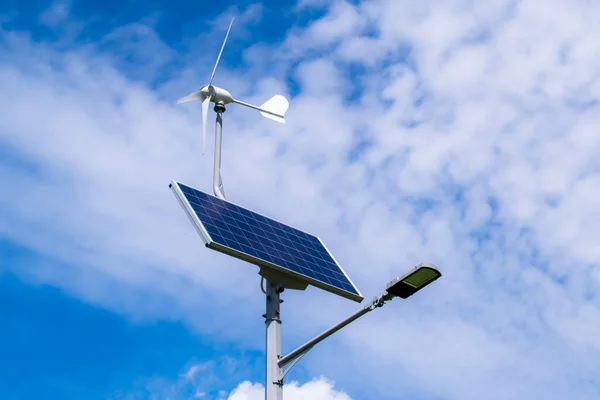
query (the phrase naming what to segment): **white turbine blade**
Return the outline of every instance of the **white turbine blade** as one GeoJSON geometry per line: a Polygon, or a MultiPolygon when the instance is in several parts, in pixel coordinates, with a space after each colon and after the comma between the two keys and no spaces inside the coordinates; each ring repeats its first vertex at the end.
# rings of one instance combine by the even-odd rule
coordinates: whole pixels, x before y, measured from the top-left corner
{"type": "Polygon", "coordinates": [[[221,48],[217,59],[210,79],[208,86],[211,86],[213,80],[221,57],[232,26],[234,19],[235,18],[232,18],[223,43],[221,48]]]}
{"type": "Polygon", "coordinates": [[[207,96],[202,102],[202,154],[204,155],[205,151],[206,139],[206,127],[208,115],[208,110],[210,101],[210,97],[207,96]]]}
{"type": "Polygon", "coordinates": [[[263,116],[270,119],[281,123],[285,123],[284,115],[287,110],[289,106],[289,104],[286,98],[280,95],[275,95],[261,106],[256,106],[236,99],[232,99],[233,102],[253,109],[259,110],[263,116]]]}
{"type": "Polygon", "coordinates": [[[205,152],[206,130],[206,125],[208,116],[208,112],[209,104],[212,96],[208,96],[200,90],[180,99],[177,103],[179,104],[191,101],[199,100],[202,101],[202,154],[206,153],[205,152]]]}
{"type": "Polygon", "coordinates": [[[266,102],[260,106],[261,114],[265,117],[270,119],[281,123],[285,123],[284,117],[287,110],[289,106],[289,103],[285,97],[280,95],[275,95],[270,99],[266,102]]]}
{"type": "Polygon", "coordinates": [[[178,100],[177,103],[178,104],[184,103],[186,102],[198,100],[203,100],[204,98],[204,96],[201,91],[197,91],[193,93],[178,100]]]}

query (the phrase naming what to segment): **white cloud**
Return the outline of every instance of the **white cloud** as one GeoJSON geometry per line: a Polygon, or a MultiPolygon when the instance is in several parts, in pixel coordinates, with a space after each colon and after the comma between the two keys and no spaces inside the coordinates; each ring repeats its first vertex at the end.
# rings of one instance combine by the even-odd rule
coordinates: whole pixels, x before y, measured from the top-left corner
{"type": "MultiPolygon", "coordinates": [[[[326,16],[303,29],[293,28],[278,50],[254,53],[273,56],[276,69],[256,56],[248,57],[243,76],[225,68],[219,71],[219,84],[255,99],[267,99],[278,88],[271,75],[293,70],[299,78],[300,93],[292,99],[287,125],[281,126],[232,105],[226,112],[223,169],[226,191],[233,201],[320,235],[367,297],[380,291],[385,282],[420,261],[434,261],[445,274],[433,287],[405,302],[395,301],[315,348],[302,362],[315,375],[325,371],[345,390],[392,398],[400,391],[452,399],[562,398],[587,399],[597,394],[598,325],[600,277],[598,245],[599,153],[600,54],[594,48],[600,37],[597,3],[548,1],[542,9],[533,2],[380,1],[356,5],[337,1],[326,16]],[[348,86],[365,83],[357,99],[347,102],[348,86]],[[365,73],[350,75],[347,62],[360,63],[365,73]],[[368,43],[363,60],[357,43],[368,43]],[[388,57],[402,51],[405,62],[388,57]]],[[[0,142],[18,161],[3,161],[0,173],[8,191],[0,192],[0,232],[14,241],[75,267],[78,273],[30,267],[37,278],[69,287],[84,298],[128,312],[186,319],[194,329],[248,346],[262,346],[261,298],[255,268],[205,250],[165,185],[174,178],[210,192],[212,158],[199,158],[199,109],[172,104],[211,71],[200,62],[154,92],[113,66],[111,54],[74,47],[68,54],[10,33],[0,59],[3,93],[0,99],[0,142]],[[127,297],[97,283],[94,272],[130,288],[127,297]],[[142,288],[172,301],[168,307],[138,299],[142,288]]],[[[302,293],[286,292],[283,313],[286,346],[300,343],[353,310],[355,306],[315,289],[302,293]]],[[[156,59],[171,51],[153,41],[156,59]]],[[[237,389],[255,393],[263,388],[247,384],[237,389]]]]}
{"type": "MultiPolygon", "coordinates": [[[[350,400],[350,398],[346,393],[334,390],[332,383],[323,378],[319,378],[301,385],[296,382],[292,382],[284,386],[283,396],[287,400],[301,400],[305,399],[324,400],[350,400]]],[[[226,400],[260,400],[264,399],[264,386],[257,383],[253,384],[247,381],[242,383],[235,389],[231,393],[226,400]]]]}
{"type": "Polygon", "coordinates": [[[183,377],[187,380],[192,380],[200,373],[207,370],[213,366],[213,362],[207,362],[203,363],[195,364],[189,367],[187,371],[183,374],[183,377]]]}

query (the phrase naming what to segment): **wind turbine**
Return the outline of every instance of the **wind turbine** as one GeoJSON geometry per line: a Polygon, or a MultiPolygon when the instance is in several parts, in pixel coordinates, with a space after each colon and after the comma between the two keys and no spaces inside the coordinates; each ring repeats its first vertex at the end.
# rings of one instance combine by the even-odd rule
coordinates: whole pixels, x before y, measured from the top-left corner
{"type": "Polygon", "coordinates": [[[189,95],[178,100],[177,104],[198,100],[202,102],[202,155],[205,151],[206,133],[206,126],[208,115],[209,102],[215,103],[214,111],[217,113],[216,126],[215,159],[214,184],[215,196],[225,199],[220,172],[221,132],[222,134],[222,113],[225,112],[225,105],[231,103],[236,103],[260,111],[263,116],[270,119],[281,123],[285,123],[285,114],[289,106],[287,99],[281,95],[276,95],[260,106],[256,106],[236,99],[226,90],[212,85],[213,80],[233,23],[234,19],[232,18],[214,67],[212,73],[209,84],[197,90],[189,95]]]}

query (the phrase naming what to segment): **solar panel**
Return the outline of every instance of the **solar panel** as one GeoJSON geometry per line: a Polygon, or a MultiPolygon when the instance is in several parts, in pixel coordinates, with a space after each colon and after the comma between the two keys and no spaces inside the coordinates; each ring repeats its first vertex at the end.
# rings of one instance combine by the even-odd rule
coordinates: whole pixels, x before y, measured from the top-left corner
{"type": "Polygon", "coordinates": [[[312,285],[358,302],[362,301],[363,297],[359,291],[329,251],[320,238],[226,201],[174,181],[170,186],[205,243],[207,247],[255,264],[262,268],[271,269],[292,278],[312,285]]]}

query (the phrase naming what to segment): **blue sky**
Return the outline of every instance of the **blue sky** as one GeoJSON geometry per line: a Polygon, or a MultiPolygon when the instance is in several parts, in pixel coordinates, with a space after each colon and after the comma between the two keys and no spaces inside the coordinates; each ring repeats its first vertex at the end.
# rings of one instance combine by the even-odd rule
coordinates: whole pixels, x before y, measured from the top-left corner
{"type": "MultiPolygon", "coordinates": [[[[260,352],[236,348],[235,344],[196,335],[181,321],[148,319],[134,320],[124,315],[86,303],[58,288],[5,270],[0,280],[2,291],[2,314],[8,329],[4,329],[1,337],[3,358],[1,391],[6,399],[36,398],[42,396],[53,399],[82,398],[96,399],[113,398],[150,398],[176,392],[179,398],[192,398],[202,388],[205,393],[216,397],[221,390],[232,390],[242,379],[260,380],[263,358],[260,352]],[[200,376],[188,382],[180,382],[175,389],[172,384],[194,365],[210,367],[200,376]]],[[[40,264],[49,261],[22,250],[14,243],[2,243],[2,258],[9,270],[17,269],[22,275],[25,263],[40,264]]],[[[141,301],[156,301],[152,293],[138,294],[141,301]]],[[[123,290],[118,283],[111,283],[111,290],[123,290]]]]}
{"type": "MultiPolygon", "coordinates": [[[[262,398],[264,336],[263,305],[256,268],[206,249],[167,187],[172,179],[212,192],[212,128],[210,122],[206,156],[201,157],[200,105],[175,102],[207,82],[230,17],[237,17],[214,82],[242,100],[258,105],[279,92],[291,101],[285,125],[276,124],[247,109],[230,105],[225,115],[222,174],[228,199],[322,237],[367,300],[381,292],[384,283],[422,261],[434,262],[444,273],[443,278],[408,301],[396,301],[356,322],[310,352],[289,375],[285,398],[326,400],[371,399],[592,399],[600,394],[598,359],[600,355],[600,251],[597,245],[600,192],[599,98],[598,5],[583,1],[516,2],[499,0],[485,2],[376,0],[370,2],[303,0],[295,2],[177,3],[4,2],[0,7],[0,182],[0,316],[0,397],[10,399],[176,399],[253,400],[262,398]]],[[[311,287],[304,292],[285,291],[283,310],[283,348],[287,352],[357,309],[357,304],[311,287]]]]}

